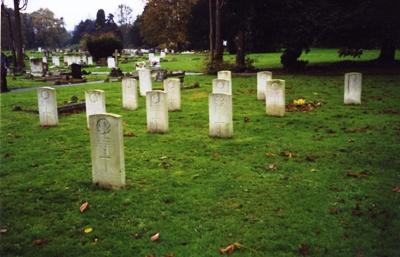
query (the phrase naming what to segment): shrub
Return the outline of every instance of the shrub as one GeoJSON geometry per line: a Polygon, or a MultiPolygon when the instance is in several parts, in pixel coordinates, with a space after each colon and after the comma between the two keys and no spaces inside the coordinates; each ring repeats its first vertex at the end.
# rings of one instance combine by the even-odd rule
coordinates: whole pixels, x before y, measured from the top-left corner
{"type": "Polygon", "coordinates": [[[295,71],[304,69],[308,62],[303,60],[298,60],[302,53],[303,48],[286,48],[282,54],[281,57],[281,63],[285,69],[292,71],[295,71]]]}
{"type": "Polygon", "coordinates": [[[116,49],[120,51],[122,50],[123,46],[122,41],[112,33],[108,32],[109,33],[103,33],[89,36],[86,40],[87,48],[90,53],[96,60],[100,58],[105,58],[112,55],[116,49]]]}

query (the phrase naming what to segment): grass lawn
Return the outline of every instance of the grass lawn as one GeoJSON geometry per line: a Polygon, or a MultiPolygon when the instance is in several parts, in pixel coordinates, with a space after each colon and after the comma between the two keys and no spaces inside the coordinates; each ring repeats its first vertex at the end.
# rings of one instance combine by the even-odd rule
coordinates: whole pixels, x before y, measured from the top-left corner
{"type": "Polygon", "coordinates": [[[388,76],[364,74],[362,106],[343,106],[343,76],[282,75],[278,77],[286,81],[286,102],[303,96],[308,101],[323,101],[323,106],[311,112],[288,112],[284,118],[266,117],[264,103],[256,100],[256,77],[233,77],[234,135],[233,139],[213,139],[208,136],[208,95],[211,90],[211,76],[186,76],[185,83],[200,82],[201,88],[182,91],[182,111],[169,114],[170,132],[163,135],[146,133],[146,116],[144,99],[140,98],[140,107],[136,112],[121,109],[121,83],[107,83],[69,88],[57,88],[58,103],[62,104],[76,94],[82,100],[86,89],[102,89],[106,92],[107,112],[123,115],[124,133],[133,132],[134,136],[124,136],[127,188],[117,191],[100,190],[91,184],[91,170],[90,149],[85,113],[61,116],[59,127],[40,128],[38,114],[11,111],[14,104],[29,109],[37,109],[36,91],[1,94],[1,168],[0,175],[1,221],[0,256],[220,256],[219,249],[237,241],[244,246],[231,256],[270,256],[279,257],[298,256],[367,257],[400,255],[400,193],[392,191],[400,185],[400,75],[388,76]],[[78,207],[85,201],[89,201],[89,208],[81,214],[78,207]],[[157,232],[161,234],[158,241],[152,242],[149,237],[157,232]],[[93,232],[87,234],[82,230],[93,227],[93,232]]]}

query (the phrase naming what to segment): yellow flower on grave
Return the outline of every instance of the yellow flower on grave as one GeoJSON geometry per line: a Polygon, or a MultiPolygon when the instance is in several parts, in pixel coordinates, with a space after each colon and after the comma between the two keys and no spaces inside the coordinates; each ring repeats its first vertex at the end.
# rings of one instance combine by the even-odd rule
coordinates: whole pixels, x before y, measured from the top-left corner
{"type": "Polygon", "coordinates": [[[302,98],[295,100],[292,102],[296,105],[304,105],[306,102],[306,100],[302,98]]]}
{"type": "Polygon", "coordinates": [[[84,233],[86,233],[87,234],[92,232],[93,230],[93,228],[89,227],[88,227],[84,229],[84,233]]]}

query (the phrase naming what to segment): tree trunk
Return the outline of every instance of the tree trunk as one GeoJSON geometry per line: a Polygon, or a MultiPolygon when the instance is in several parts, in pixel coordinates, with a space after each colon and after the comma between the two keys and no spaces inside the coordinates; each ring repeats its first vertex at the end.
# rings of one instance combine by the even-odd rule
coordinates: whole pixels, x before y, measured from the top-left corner
{"type": "Polygon", "coordinates": [[[9,43],[10,41],[9,49],[11,50],[13,66],[13,75],[15,75],[15,69],[17,65],[16,56],[15,45],[14,47],[15,42],[13,32],[12,24],[10,14],[8,13],[7,12],[3,3],[1,5],[2,15],[4,15],[7,19],[8,27],[10,38],[9,43]]]}
{"type": "Polygon", "coordinates": [[[395,62],[395,53],[396,49],[394,44],[392,40],[388,39],[386,39],[383,43],[381,47],[380,55],[378,58],[378,60],[384,63],[391,63],[395,62]]]}
{"type": "Polygon", "coordinates": [[[214,0],[209,0],[209,37],[210,53],[211,63],[215,62],[214,61],[214,28],[213,9],[214,11],[213,4],[214,0]]]}
{"type": "Polygon", "coordinates": [[[238,32],[237,36],[235,37],[236,51],[237,49],[236,56],[236,69],[239,71],[243,71],[245,68],[245,45],[244,47],[245,42],[244,37],[245,37],[243,29],[240,29],[238,32]]]}
{"type": "Polygon", "coordinates": [[[221,1],[224,1],[222,0],[215,0],[215,61],[218,62],[222,62],[223,60],[222,37],[221,36],[221,1]]]}
{"type": "Polygon", "coordinates": [[[22,45],[22,34],[21,23],[20,10],[19,3],[20,5],[20,0],[14,0],[14,6],[15,26],[15,31],[16,33],[15,42],[17,54],[17,67],[18,71],[22,71],[24,67],[24,59],[22,45]]]}

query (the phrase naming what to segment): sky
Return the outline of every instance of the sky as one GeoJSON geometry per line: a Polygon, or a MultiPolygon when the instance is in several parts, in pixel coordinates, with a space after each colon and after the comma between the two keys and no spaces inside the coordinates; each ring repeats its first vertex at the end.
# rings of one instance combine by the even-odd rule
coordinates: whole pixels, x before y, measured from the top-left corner
{"type": "MultiPolygon", "coordinates": [[[[104,9],[106,16],[110,13],[116,14],[118,4],[123,4],[127,5],[133,9],[133,17],[135,17],[143,12],[143,9],[145,4],[145,0],[29,0],[27,9],[23,12],[31,13],[41,8],[47,8],[55,13],[56,18],[64,17],[65,26],[68,31],[72,31],[77,24],[82,20],[89,19],[95,19],[96,15],[98,9],[104,9]]],[[[13,0],[5,0],[5,5],[8,7],[13,8],[13,0]]]]}

